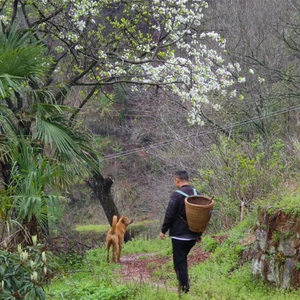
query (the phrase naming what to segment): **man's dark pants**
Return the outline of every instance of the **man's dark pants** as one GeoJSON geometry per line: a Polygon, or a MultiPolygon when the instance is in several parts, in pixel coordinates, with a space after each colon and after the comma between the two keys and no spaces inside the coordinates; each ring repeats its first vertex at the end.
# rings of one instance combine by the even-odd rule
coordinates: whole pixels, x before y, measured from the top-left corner
{"type": "Polygon", "coordinates": [[[188,292],[189,288],[188,269],[187,259],[187,256],[190,251],[195,244],[197,240],[179,240],[172,238],[173,258],[173,262],[175,271],[177,275],[177,278],[184,291],[188,292]]]}

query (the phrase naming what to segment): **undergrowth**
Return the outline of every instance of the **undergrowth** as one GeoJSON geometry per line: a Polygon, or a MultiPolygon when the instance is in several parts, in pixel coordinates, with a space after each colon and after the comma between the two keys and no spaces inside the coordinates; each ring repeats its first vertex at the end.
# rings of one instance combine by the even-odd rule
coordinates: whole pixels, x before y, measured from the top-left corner
{"type": "Polygon", "coordinates": [[[261,206],[266,207],[268,211],[268,213],[273,214],[277,212],[283,212],[288,215],[300,216],[300,191],[298,188],[296,191],[289,193],[283,193],[276,195],[271,196],[266,200],[262,202],[261,206]]]}
{"type": "MultiPolygon", "coordinates": [[[[251,275],[251,261],[242,261],[242,255],[250,246],[243,242],[247,237],[253,233],[253,227],[257,217],[251,216],[229,232],[219,234],[226,235],[226,239],[220,243],[210,236],[204,236],[202,244],[196,245],[211,253],[209,259],[202,263],[190,266],[189,271],[191,283],[191,290],[189,294],[182,295],[181,299],[186,300],[192,299],[211,300],[295,300],[300,298],[300,291],[292,291],[280,290],[262,283],[251,275]]],[[[99,248],[88,252],[81,268],[71,273],[59,276],[47,290],[47,299],[106,300],[171,300],[179,298],[176,287],[176,278],[170,262],[154,271],[152,282],[126,282],[119,274],[122,265],[106,264],[106,248],[99,248]]],[[[162,241],[158,239],[153,240],[135,239],[124,245],[124,254],[150,253],[171,256],[171,244],[169,239],[162,241]]]]}
{"type": "MultiPolygon", "coordinates": [[[[80,269],[75,269],[67,274],[60,274],[47,289],[47,299],[51,299],[56,300],[60,299],[75,300],[105,300],[154,299],[169,300],[174,299],[174,293],[172,298],[166,288],[158,288],[147,284],[135,283],[123,283],[123,278],[118,274],[121,266],[117,264],[106,264],[106,252],[105,248],[96,249],[88,251],[85,259],[80,269]]],[[[170,255],[171,251],[170,245],[167,245],[165,241],[157,240],[134,239],[130,242],[126,243],[123,247],[123,255],[141,253],[159,253],[159,255],[170,255]]]]}
{"type": "MultiPolygon", "coordinates": [[[[79,225],[75,226],[75,230],[79,232],[88,232],[92,231],[96,233],[105,234],[107,233],[111,226],[107,224],[103,225],[104,224],[91,224],[87,225],[79,225]]],[[[146,221],[135,222],[131,224],[129,228],[127,229],[130,231],[143,231],[147,230],[152,223],[150,221],[146,220],[146,221]]]]}
{"type": "Polygon", "coordinates": [[[204,237],[202,247],[209,251],[213,251],[210,255],[209,260],[190,269],[190,274],[192,286],[192,294],[197,295],[202,300],[275,300],[295,300],[300,298],[300,291],[294,291],[280,290],[262,283],[251,274],[251,261],[242,262],[241,258],[244,251],[249,247],[241,242],[254,231],[252,229],[255,219],[247,217],[247,219],[229,232],[228,238],[220,245],[216,245],[211,241],[211,237],[204,237]]]}

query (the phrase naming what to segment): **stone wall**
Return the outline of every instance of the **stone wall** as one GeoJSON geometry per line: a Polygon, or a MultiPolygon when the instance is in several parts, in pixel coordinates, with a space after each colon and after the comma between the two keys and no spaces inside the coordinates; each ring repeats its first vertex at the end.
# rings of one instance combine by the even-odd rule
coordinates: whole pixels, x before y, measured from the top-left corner
{"type": "Polygon", "coordinates": [[[286,213],[282,211],[269,213],[267,208],[259,208],[259,218],[258,223],[255,229],[255,241],[252,248],[252,269],[253,273],[266,282],[273,284],[277,287],[286,289],[290,288],[295,289],[300,287],[300,218],[294,215],[286,213]]]}

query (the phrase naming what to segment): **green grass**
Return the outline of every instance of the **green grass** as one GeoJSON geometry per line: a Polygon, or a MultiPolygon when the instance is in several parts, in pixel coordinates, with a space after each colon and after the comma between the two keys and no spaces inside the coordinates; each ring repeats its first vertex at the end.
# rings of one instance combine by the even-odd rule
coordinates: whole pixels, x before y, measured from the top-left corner
{"type": "MultiPolygon", "coordinates": [[[[250,217],[226,234],[228,238],[221,244],[215,243],[210,236],[204,236],[201,247],[205,250],[210,252],[210,258],[203,263],[191,266],[189,270],[191,282],[191,290],[189,294],[182,296],[181,300],[190,300],[194,299],[211,300],[298,300],[300,296],[300,291],[291,291],[281,290],[268,286],[257,280],[251,275],[250,262],[241,264],[241,255],[248,246],[242,245],[241,241],[253,232],[253,227],[257,219],[255,215],[250,217]]],[[[47,299],[58,300],[58,299],[95,300],[168,300],[178,299],[176,288],[177,282],[173,267],[170,261],[155,270],[152,282],[136,282],[126,283],[123,278],[119,275],[120,265],[106,263],[106,252],[104,247],[89,251],[88,252],[81,268],[67,274],[58,276],[47,289],[47,299]]],[[[164,241],[157,239],[152,240],[142,239],[135,239],[125,244],[123,254],[154,253],[168,256],[172,255],[170,237],[164,241]]],[[[150,263],[149,267],[154,267],[156,263],[150,263]]]]}
{"type": "MultiPolygon", "coordinates": [[[[151,286],[135,284],[124,284],[117,271],[122,267],[117,264],[106,264],[106,252],[105,247],[97,249],[88,251],[85,259],[80,269],[78,269],[78,265],[73,263],[77,268],[67,274],[60,274],[47,289],[47,299],[58,300],[58,299],[95,300],[109,300],[146,299],[146,294],[152,294],[156,296],[152,299],[172,299],[171,295],[167,295],[167,291],[163,289],[156,291],[151,290],[151,286]],[[140,293],[146,290],[145,298],[141,298],[140,293]]],[[[156,252],[162,255],[167,255],[171,252],[170,243],[159,239],[153,240],[138,239],[138,240],[133,239],[131,242],[124,244],[123,251],[124,255],[131,253],[131,254],[156,252]]]]}
{"type": "Polygon", "coordinates": [[[96,233],[106,233],[110,228],[110,226],[108,225],[77,225],[75,228],[76,231],[81,232],[88,232],[92,231],[96,233]]]}
{"type": "MultiPolygon", "coordinates": [[[[251,273],[251,261],[247,262],[241,265],[240,258],[243,251],[247,250],[247,246],[241,246],[240,241],[248,235],[252,233],[252,228],[255,220],[253,217],[247,219],[231,231],[227,240],[222,243],[222,245],[214,246],[214,250],[211,254],[209,260],[190,269],[190,274],[192,285],[192,294],[197,295],[202,300],[275,300],[295,300],[300,298],[300,291],[291,291],[280,290],[262,283],[255,278],[251,273]]],[[[212,244],[209,237],[203,237],[203,249],[210,249],[212,244]]]]}
{"type": "Polygon", "coordinates": [[[258,208],[259,210],[266,209],[268,213],[273,214],[277,213],[278,212],[283,212],[288,215],[292,215],[296,217],[300,215],[300,190],[296,190],[296,191],[288,193],[286,191],[282,191],[282,192],[275,195],[270,195],[267,199],[263,199],[257,203],[258,208]]]}
{"type": "MultiPolygon", "coordinates": [[[[102,233],[104,234],[112,227],[108,224],[88,225],[80,225],[80,224],[75,227],[75,229],[76,231],[81,232],[88,232],[92,231],[96,233],[102,233]]],[[[145,220],[145,221],[136,222],[132,223],[128,229],[130,232],[130,230],[135,231],[145,231],[152,224],[158,222],[156,221],[150,220],[152,221],[145,220]]]]}
{"type": "Polygon", "coordinates": [[[166,238],[166,240],[161,240],[160,238],[148,240],[146,239],[140,238],[138,239],[134,239],[130,242],[126,243],[124,248],[123,251],[124,254],[128,254],[147,253],[152,253],[157,252],[157,254],[162,255],[171,255],[172,252],[170,244],[169,238],[166,238]]]}

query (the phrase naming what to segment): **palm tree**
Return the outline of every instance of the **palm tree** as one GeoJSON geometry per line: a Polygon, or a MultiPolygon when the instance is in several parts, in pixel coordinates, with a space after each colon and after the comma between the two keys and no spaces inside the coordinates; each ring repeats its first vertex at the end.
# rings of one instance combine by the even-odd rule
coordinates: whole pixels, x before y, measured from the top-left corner
{"type": "Polygon", "coordinates": [[[96,153],[89,146],[93,138],[82,130],[74,129],[68,119],[74,112],[70,107],[56,105],[51,93],[42,89],[43,76],[47,70],[47,61],[50,59],[45,56],[44,46],[35,40],[35,33],[31,31],[21,31],[11,27],[9,32],[0,32],[0,167],[2,183],[1,193],[9,195],[11,202],[0,202],[0,211],[3,221],[8,221],[9,217],[14,218],[21,225],[23,236],[28,241],[27,237],[42,232],[39,228],[46,229],[48,225],[49,217],[55,215],[55,208],[59,207],[60,195],[59,191],[68,185],[75,176],[86,176],[90,170],[98,170],[98,161],[96,153]]]}
{"type": "Polygon", "coordinates": [[[38,82],[42,77],[47,67],[47,60],[44,54],[45,49],[43,44],[34,38],[34,32],[29,30],[25,31],[19,30],[15,27],[11,27],[9,31],[5,33],[4,28],[0,27],[0,98],[4,99],[7,103],[7,105],[10,109],[15,110],[19,107],[15,106],[11,106],[13,102],[11,102],[12,98],[14,92],[20,92],[30,83],[38,82]]]}

